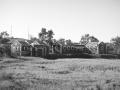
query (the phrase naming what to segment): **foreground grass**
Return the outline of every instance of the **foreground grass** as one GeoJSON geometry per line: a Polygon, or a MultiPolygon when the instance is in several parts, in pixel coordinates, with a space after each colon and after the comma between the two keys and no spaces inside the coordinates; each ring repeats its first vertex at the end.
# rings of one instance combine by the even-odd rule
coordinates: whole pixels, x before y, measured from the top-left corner
{"type": "Polygon", "coordinates": [[[120,60],[114,59],[115,60],[109,59],[67,59],[49,60],[41,59],[43,58],[25,57],[27,58],[17,59],[5,59],[4,61],[0,61],[0,90],[120,90],[120,60]]]}

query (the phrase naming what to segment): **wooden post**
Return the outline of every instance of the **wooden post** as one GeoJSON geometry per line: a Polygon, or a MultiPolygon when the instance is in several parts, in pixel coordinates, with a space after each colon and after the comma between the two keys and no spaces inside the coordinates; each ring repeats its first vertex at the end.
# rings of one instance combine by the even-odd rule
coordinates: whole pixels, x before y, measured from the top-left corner
{"type": "Polygon", "coordinates": [[[42,49],[42,58],[44,55],[44,46],[42,49]]]}
{"type": "Polygon", "coordinates": [[[30,54],[32,57],[32,47],[30,47],[30,54]]]}
{"type": "Polygon", "coordinates": [[[45,57],[46,55],[46,46],[45,48],[45,57]]]}
{"type": "Polygon", "coordinates": [[[62,47],[60,45],[60,54],[62,54],[62,47]]]}
{"type": "Polygon", "coordinates": [[[53,46],[52,44],[52,55],[54,53],[53,46]]]}
{"type": "Polygon", "coordinates": [[[20,44],[20,46],[19,50],[20,48],[19,53],[20,58],[22,54],[22,52],[21,54],[22,50],[22,46],[20,44]]]}
{"type": "Polygon", "coordinates": [[[99,44],[97,44],[97,54],[99,54],[99,44]]]}

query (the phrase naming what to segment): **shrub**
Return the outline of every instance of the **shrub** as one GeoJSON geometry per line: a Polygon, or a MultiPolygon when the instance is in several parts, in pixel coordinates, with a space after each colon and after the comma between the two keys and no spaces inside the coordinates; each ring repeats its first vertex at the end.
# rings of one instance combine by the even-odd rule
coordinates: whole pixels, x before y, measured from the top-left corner
{"type": "Polygon", "coordinates": [[[101,54],[100,57],[103,58],[107,58],[108,59],[113,58],[117,58],[117,55],[107,54],[101,54]]]}

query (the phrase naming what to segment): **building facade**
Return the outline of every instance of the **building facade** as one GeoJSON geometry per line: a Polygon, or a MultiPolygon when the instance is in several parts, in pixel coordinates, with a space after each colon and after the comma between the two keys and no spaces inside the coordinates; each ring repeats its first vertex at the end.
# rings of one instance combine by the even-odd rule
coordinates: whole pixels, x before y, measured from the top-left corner
{"type": "Polygon", "coordinates": [[[16,39],[12,39],[14,40],[10,40],[8,43],[10,47],[11,55],[11,56],[15,57],[20,56],[30,56],[30,45],[24,40],[16,39]]]}

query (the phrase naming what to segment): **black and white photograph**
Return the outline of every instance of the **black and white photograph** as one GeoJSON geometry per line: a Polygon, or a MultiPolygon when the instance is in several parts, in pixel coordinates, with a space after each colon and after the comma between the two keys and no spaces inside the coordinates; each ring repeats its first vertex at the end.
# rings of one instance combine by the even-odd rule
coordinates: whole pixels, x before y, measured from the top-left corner
{"type": "Polygon", "coordinates": [[[120,90],[120,0],[0,0],[0,90],[120,90]]]}

